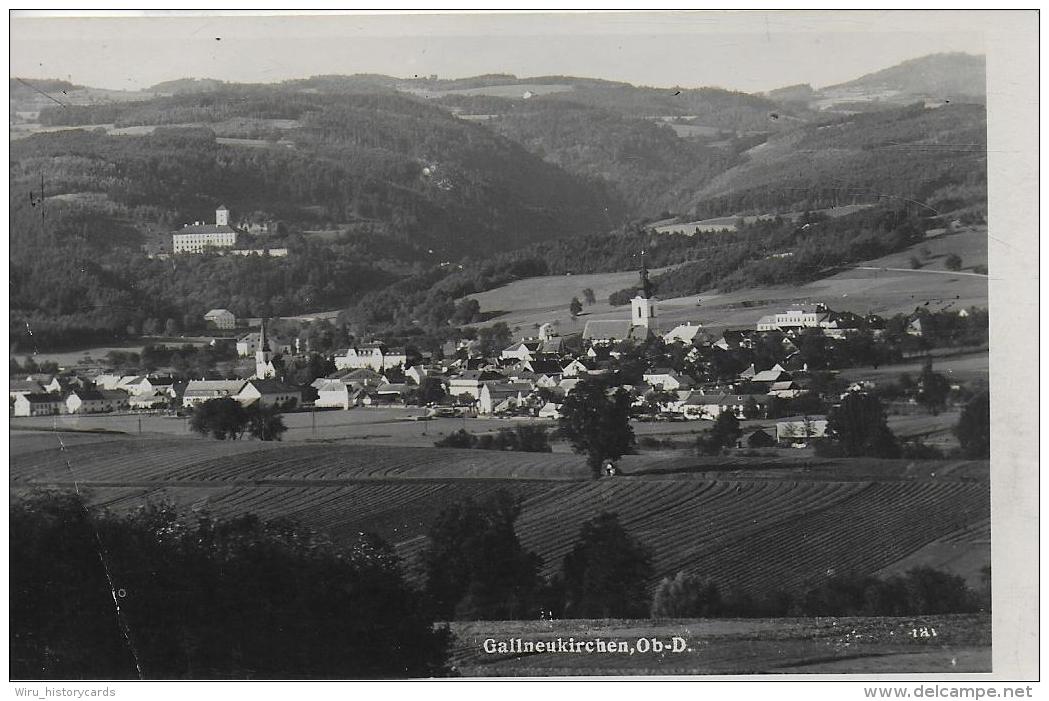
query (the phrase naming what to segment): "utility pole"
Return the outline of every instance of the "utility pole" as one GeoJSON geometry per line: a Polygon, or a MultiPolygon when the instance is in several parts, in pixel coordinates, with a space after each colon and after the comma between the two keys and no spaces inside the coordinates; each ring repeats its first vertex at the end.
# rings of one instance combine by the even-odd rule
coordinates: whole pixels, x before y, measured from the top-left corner
{"type": "Polygon", "coordinates": [[[41,240],[44,241],[47,235],[45,221],[44,199],[45,195],[44,188],[44,178],[43,171],[41,171],[40,178],[40,200],[39,200],[41,219],[41,240]]]}

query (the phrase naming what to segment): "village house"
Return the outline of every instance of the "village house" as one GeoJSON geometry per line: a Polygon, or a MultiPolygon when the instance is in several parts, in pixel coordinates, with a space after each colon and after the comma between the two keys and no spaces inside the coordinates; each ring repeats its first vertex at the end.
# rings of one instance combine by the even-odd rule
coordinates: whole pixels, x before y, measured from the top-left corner
{"type": "Polygon", "coordinates": [[[29,380],[19,380],[11,379],[9,382],[9,389],[10,399],[13,400],[20,395],[33,394],[43,394],[44,390],[40,383],[29,380]]]}
{"type": "Polygon", "coordinates": [[[692,384],[690,379],[669,368],[653,368],[644,372],[643,377],[644,382],[654,387],[662,390],[671,391],[683,389],[688,389],[692,384]]]}
{"type": "Polygon", "coordinates": [[[538,410],[538,418],[545,419],[551,419],[555,420],[559,419],[561,415],[560,412],[561,405],[551,402],[547,402],[538,410]]]}
{"type": "Polygon", "coordinates": [[[55,394],[35,393],[18,395],[14,400],[13,407],[13,414],[17,417],[25,417],[47,415],[55,415],[64,413],[66,409],[65,403],[61,397],[55,394]]]}
{"type": "Polygon", "coordinates": [[[244,380],[189,380],[183,395],[183,406],[191,408],[212,399],[228,398],[236,398],[246,383],[244,380]]]}
{"type": "Polygon", "coordinates": [[[804,305],[785,311],[761,317],[757,323],[756,331],[785,331],[803,328],[819,328],[821,321],[828,320],[828,312],[826,306],[822,304],[804,305]]]}
{"type": "Polygon", "coordinates": [[[302,403],[302,396],[300,389],[273,379],[251,379],[244,383],[240,390],[236,394],[235,399],[246,407],[257,404],[262,407],[267,408],[275,406],[292,408],[302,403]]]}
{"type": "Polygon", "coordinates": [[[748,411],[753,411],[762,415],[767,411],[769,400],[768,394],[733,394],[721,392],[714,394],[699,391],[691,393],[674,408],[688,419],[698,419],[715,420],[722,412],[729,412],[739,419],[751,418],[746,415],[748,411]]]}
{"type": "Polygon", "coordinates": [[[409,381],[417,385],[421,385],[428,376],[428,370],[422,365],[413,365],[404,372],[405,378],[409,381]]]}
{"type": "Polygon", "coordinates": [[[694,344],[696,337],[702,332],[703,328],[701,324],[692,324],[692,321],[685,324],[679,325],[663,336],[663,339],[666,344],[679,343],[690,345],[694,344]]]}
{"type": "Polygon", "coordinates": [[[211,326],[217,329],[232,329],[236,327],[236,318],[234,314],[226,309],[213,309],[204,314],[204,319],[207,325],[211,326]]]}
{"type": "Polygon", "coordinates": [[[66,399],[66,409],[69,414],[105,413],[117,411],[129,408],[129,394],[119,390],[77,389],[70,392],[66,399]]]}
{"type": "Polygon", "coordinates": [[[478,410],[480,414],[490,414],[504,412],[523,405],[526,398],[532,393],[532,386],[526,383],[515,383],[485,382],[481,388],[478,400],[478,410]]]}
{"type": "Polygon", "coordinates": [[[468,395],[475,400],[479,399],[483,383],[489,381],[504,381],[506,377],[501,374],[493,371],[467,370],[449,379],[448,386],[448,394],[452,397],[457,398],[463,395],[468,395]]]}
{"type": "MultiPolygon", "coordinates": [[[[173,388],[170,393],[159,391],[150,394],[144,393],[133,396],[127,398],[127,407],[133,410],[153,410],[165,408],[171,404],[172,400],[177,397],[173,388]]],[[[102,390],[104,394],[112,390],[102,390]]]]}
{"type": "Polygon", "coordinates": [[[174,396],[174,379],[169,376],[141,376],[123,384],[115,389],[122,389],[128,394],[133,396],[144,395],[151,395],[155,393],[162,393],[170,396],[174,396]]]}
{"type": "Polygon", "coordinates": [[[574,359],[567,364],[562,369],[562,376],[568,378],[581,377],[590,374],[592,369],[590,365],[578,359],[574,359]]]}
{"type": "Polygon", "coordinates": [[[339,379],[329,378],[321,378],[312,384],[317,391],[318,396],[314,403],[316,408],[337,408],[348,410],[358,405],[362,397],[361,389],[346,383],[339,379]]]}
{"type": "Polygon", "coordinates": [[[524,340],[513,344],[507,348],[502,350],[500,354],[500,359],[513,359],[519,361],[528,361],[533,360],[541,348],[542,342],[538,340],[524,340]]]}
{"type": "Polygon", "coordinates": [[[367,368],[377,371],[381,371],[388,368],[403,367],[409,364],[405,348],[392,348],[388,349],[381,343],[375,342],[337,350],[333,357],[336,368],[341,370],[367,368]]]}

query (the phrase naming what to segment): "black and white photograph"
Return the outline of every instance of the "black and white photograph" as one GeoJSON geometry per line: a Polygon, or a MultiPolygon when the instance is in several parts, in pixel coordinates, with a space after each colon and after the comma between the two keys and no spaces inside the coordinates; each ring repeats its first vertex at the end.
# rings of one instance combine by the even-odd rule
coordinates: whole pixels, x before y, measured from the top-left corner
{"type": "Polygon", "coordinates": [[[159,11],[57,12],[9,12],[9,688],[43,699],[42,682],[192,681],[615,678],[863,680],[899,680],[1038,679],[1038,11],[457,11],[427,12],[159,11]]]}

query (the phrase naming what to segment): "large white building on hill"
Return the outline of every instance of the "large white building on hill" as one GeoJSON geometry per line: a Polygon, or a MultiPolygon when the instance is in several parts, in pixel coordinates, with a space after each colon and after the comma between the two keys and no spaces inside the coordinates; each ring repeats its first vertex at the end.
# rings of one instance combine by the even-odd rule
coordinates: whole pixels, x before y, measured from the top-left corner
{"type": "Polygon", "coordinates": [[[229,223],[229,210],[223,205],[216,210],[216,223],[212,225],[198,222],[191,225],[187,224],[180,230],[172,234],[172,253],[201,253],[211,249],[231,248],[236,245],[238,232],[229,223]]]}

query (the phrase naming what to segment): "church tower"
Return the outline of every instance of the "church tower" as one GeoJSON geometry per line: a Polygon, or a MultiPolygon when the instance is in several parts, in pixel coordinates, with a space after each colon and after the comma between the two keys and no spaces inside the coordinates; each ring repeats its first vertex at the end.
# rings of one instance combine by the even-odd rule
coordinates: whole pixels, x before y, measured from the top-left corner
{"type": "Polygon", "coordinates": [[[265,321],[261,320],[260,337],[258,348],[256,352],[256,370],[255,377],[258,379],[265,379],[274,377],[275,373],[275,369],[271,361],[271,355],[266,338],[265,327],[265,321]]]}
{"type": "Polygon", "coordinates": [[[229,225],[229,209],[224,205],[220,205],[216,212],[216,226],[225,226],[229,225]]]}
{"type": "Polygon", "coordinates": [[[631,321],[632,327],[643,327],[648,331],[653,333],[656,329],[656,308],[655,299],[652,295],[652,286],[648,276],[648,271],[644,259],[644,254],[642,250],[642,263],[640,272],[641,286],[637,294],[631,301],[631,321]]]}

